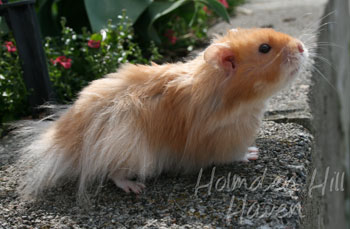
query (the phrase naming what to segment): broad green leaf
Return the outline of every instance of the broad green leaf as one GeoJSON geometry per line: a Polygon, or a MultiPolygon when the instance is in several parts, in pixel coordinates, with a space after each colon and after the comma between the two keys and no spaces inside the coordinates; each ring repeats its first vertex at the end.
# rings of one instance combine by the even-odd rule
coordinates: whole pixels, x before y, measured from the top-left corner
{"type": "Polygon", "coordinates": [[[181,6],[186,3],[187,3],[191,2],[187,0],[178,0],[173,2],[165,1],[154,1],[147,9],[146,14],[146,18],[141,18],[145,21],[141,22],[147,29],[147,36],[158,43],[162,42],[161,41],[158,35],[156,30],[153,25],[157,19],[172,12],[181,6]]]}
{"type": "Polygon", "coordinates": [[[230,23],[230,18],[226,9],[219,1],[215,0],[196,0],[204,4],[222,18],[228,23],[230,23]]]}
{"type": "Polygon", "coordinates": [[[123,14],[122,12],[125,8],[126,12],[127,17],[128,16],[132,23],[134,23],[144,11],[152,2],[152,0],[98,0],[100,1],[94,0],[85,0],[85,6],[89,19],[92,28],[95,32],[99,31],[107,26],[107,21],[110,19],[115,22],[119,21],[118,16],[123,14]]]}

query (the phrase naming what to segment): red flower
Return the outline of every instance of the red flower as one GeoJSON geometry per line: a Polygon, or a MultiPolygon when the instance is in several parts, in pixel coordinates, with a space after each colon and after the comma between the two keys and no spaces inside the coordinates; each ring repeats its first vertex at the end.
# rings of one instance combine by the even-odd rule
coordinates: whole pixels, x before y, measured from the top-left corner
{"type": "Polygon", "coordinates": [[[91,48],[99,48],[101,44],[101,41],[97,41],[93,40],[90,39],[88,42],[88,46],[91,48]]]}
{"type": "Polygon", "coordinates": [[[212,13],[212,11],[208,9],[208,7],[207,6],[203,6],[203,10],[208,14],[206,15],[211,15],[212,13]]]}
{"type": "Polygon", "coordinates": [[[174,31],[173,30],[169,30],[163,35],[167,37],[171,44],[175,44],[177,40],[177,38],[174,34],[174,31]]]}
{"type": "Polygon", "coordinates": [[[227,0],[218,0],[225,8],[229,8],[229,3],[228,5],[227,0]]]}
{"type": "Polygon", "coordinates": [[[71,67],[71,61],[72,61],[71,59],[64,56],[60,56],[55,59],[56,60],[51,59],[52,64],[56,65],[58,63],[66,69],[72,68],[71,67]]]}
{"type": "Polygon", "coordinates": [[[14,42],[9,41],[4,43],[6,44],[4,45],[7,49],[8,52],[13,52],[17,51],[16,46],[12,43],[14,42]]]}
{"type": "Polygon", "coordinates": [[[4,3],[0,0],[0,5],[2,5],[4,3]]]}

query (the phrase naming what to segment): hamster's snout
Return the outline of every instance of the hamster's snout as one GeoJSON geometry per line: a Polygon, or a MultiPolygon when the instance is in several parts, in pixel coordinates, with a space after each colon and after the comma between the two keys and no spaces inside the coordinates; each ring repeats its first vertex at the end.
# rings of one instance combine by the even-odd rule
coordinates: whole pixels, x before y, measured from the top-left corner
{"type": "Polygon", "coordinates": [[[306,47],[305,46],[301,41],[297,40],[296,43],[296,48],[297,52],[299,52],[302,56],[307,57],[308,57],[308,51],[306,47]]]}
{"type": "Polygon", "coordinates": [[[299,42],[297,45],[298,50],[301,54],[302,53],[304,52],[304,48],[302,44],[302,43],[299,42]]]}
{"type": "Polygon", "coordinates": [[[290,42],[289,45],[285,62],[286,63],[285,67],[289,70],[287,70],[289,76],[294,76],[298,75],[303,67],[302,67],[307,61],[308,55],[308,51],[304,44],[299,40],[295,39],[290,42]]]}
{"type": "Polygon", "coordinates": [[[302,41],[295,39],[290,42],[288,46],[289,46],[288,51],[288,58],[291,59],[298,58],[296,59],[303,58],[301,59],[308,58],[309,55],[308,50],[302,41]]]}

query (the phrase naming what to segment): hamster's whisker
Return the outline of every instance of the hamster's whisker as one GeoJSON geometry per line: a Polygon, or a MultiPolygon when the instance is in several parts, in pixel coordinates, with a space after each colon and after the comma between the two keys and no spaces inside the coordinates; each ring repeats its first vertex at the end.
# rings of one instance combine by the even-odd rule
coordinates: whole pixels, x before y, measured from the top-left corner
{"type": "MultiPolygon", "coordinates": [[[[318,24],[324,20],[325,18],[329,17],[334,14],[335,14],[336,11],[334,11],[336,10],[332,11],[322,17],[315,21],[308,24],[308,26],[307,24],[305,28],[307,29],[311,29],[312,27],[316,27],[320,28],[321,27],[316,25],[318,24]]],[[[325,22],[324,24],[326,24],[325,22]]],[[[322,28],[322,25],[321,26],[322,28]]]]}
{"type": "Polygon", "coordinates": [[[326,18],[336,13],[336,10],[334,10],[332,11],[318,19],[318,21],[321,21],[326,18]]]}
{"type": "Polygon", "coordinates": [[[305,31],[307,32],[303,32],[298,38],[304,42],[312,39],[314,39],[318,36],[314,33],[316,32],[310,31],[305,31]],[[303,38],[306,37],[305,39],[303,38]]]}
{"type": "Polygon", "coordinates": [[[335,86],[326,78],[328,77],[324,77],[326,76],[314,65],[312,66],[312,70],[317,72],[334,90],[337,90],[335,86]]]}
{"type": "Polygon", "coordinates": [[[335,43],[327,42],[317,42],[318,47],[319,46],[328,47],[334,47],[342,49],[344,49],[344,47],[335,43]]]}
{"type": "Polygon", "coordinates": [[[325,26],[329,25],[330,24],[336,24],[336,22],[326,22],[313,29],[309,28],[304,29],[302,34],[303,35],[299,36],[300,41],[301,40],[305,43],[307,43],[309,39],[310,40],[314,39],[319,36],[320,33],[326,29],[325,26]],[[311,35],[304,40],[302,39],[307,35],[311,35]]]}
{"type": "Polygon", "coordinates": [[[311,49],[307,50],[309,51],[309,54],[310,56],[315,55],[320,55],[320,51],[322,50],[326,50],[327,47],[323,46],[319,46],[316,48],[311,49]]]}
{"type": "Polygon", "coordinates": [[[268,67],[269,66],[278,59],[278,58],[285,49],[287,47],[283,47],[276,55],[271,61],[264,66],[263,65],[263,69],[268,67]]]}
{"type": "Polygon", "coordinates": [[[337,24],[334,22],[327,22],[329,23],[325,23],[322,27],[319,27],[317,33],[316,32],[317,37],[319,34],[327,29],[328,28],[324,26],[331,24],[337,24]]]}
{"type": "MultiPolygon", "coordinates": [[[[272,60],[262,67],[263,69],[266,68],[275,62],[281,54],[285,48],[286,47],[282,48],[280,52],[276,54],[276,56],[272,60]]],[[[249,74],[258,69],[258,66],[254,66],[256,67],[252,67],[243,72],[243,74],[249,74]]],[[[260,68],[259,71],[261,70],[260,68]]]]}
{"type": "Polygon", "coordinates": [[[302,33],[299,37],[303,37],[307,36],[311,37],[309,36],[314,37],[315,37],[315,35],[312,31],[308,32],[310,31],[306,31],[302,33]]]}
{"type": "Polygon", "coordinates": [[[313,57],[323,62],[324,63],[328,64],[332,69],[334,71],[337,73],[337,70],[333,67],[331,62],[327,59],[325,57],[319,56],[315,56],[313,57]]]}
{"type": "Polygon", "coordinates": [[[317,36],[317,35],[309,33],[305,33],[303,34],[298,38],[301,40],[305,42],[307,42],[307,41],[315,39],[317,36]],[[302,37],[307,37],[305,39],[302,37]]]}
{"type": "Polygon", "coordinates": [[[310,29],[312,28],[309,29],[305,28],[307,29],[303,29],[301,35],[297,38],[301,39],[306,36],[308,36],[308,38],[311,37],[315,37],[317,36],[317,32],[315,32],[319,29],[318,28],[314,28],[310,29]]]}
{"type": "Polygon", "coordinates": [[[319,25],[317,29],[319,30],[322,29],[326,29],[324,27],[331,24],[338,24],[334,21],[328,21],[330,22],[326,22],[320,25],[319,25]]]}

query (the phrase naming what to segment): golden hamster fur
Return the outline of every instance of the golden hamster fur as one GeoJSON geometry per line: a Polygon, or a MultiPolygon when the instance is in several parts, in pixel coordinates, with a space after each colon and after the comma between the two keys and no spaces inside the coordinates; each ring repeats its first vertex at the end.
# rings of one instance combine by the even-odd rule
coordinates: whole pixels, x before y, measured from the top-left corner
{"type": "Polygon", "coordinates": [[[219,164],[242,160],[254,160],[258,158],[258,148],[251,147],[260,124],[266,100],[296,77],[308,62],[308,51],[302,42],[288,35],[269,29],[232,29],[224,36],[216,38],[209,47],[192,60],[180,63],[147,66],[143,65],[124,64],[117,72],[95,81],[82,90],[76,102],[35,141],[24,151],[23,160],[34,163],[23,180],[19,190],[23,197],[36,197],[45,189],[54,186],[67,179],[76,179],[78,186],[78,196],[84,195],[88,187],[95,183],[110,179],[119,187],[128,192],[140,193],[145,186],[141,182],[164,171],[175,171],[186,172],[200,169],[212,164],[219,164]]]}

